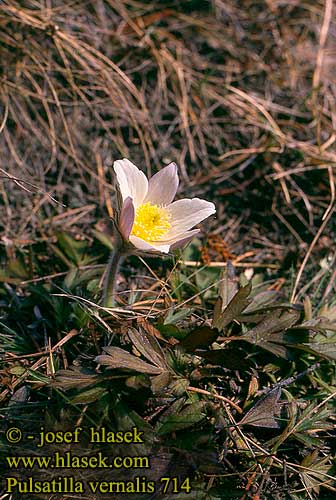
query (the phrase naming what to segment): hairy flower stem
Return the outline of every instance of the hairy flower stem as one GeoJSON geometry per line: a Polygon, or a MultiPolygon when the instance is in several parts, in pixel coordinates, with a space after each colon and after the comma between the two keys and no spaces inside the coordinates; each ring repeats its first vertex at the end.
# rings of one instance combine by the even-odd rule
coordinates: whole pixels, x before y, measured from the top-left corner
{"type": "Polygon", "coordinates": [[[103,307],[113,307],[115,304],[115,292],[116,280],[117,276],[120,266],[125,254],[123,250],[123,246],[119,244],[113,250],[110,255],[108,263],[105,274],[104,286],[103,297],[103,307]]]}

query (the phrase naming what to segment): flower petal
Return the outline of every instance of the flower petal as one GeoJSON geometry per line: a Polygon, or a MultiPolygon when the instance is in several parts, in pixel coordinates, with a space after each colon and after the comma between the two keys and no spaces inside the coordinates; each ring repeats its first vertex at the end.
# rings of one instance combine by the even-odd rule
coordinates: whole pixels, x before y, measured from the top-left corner
{"type": "Polygon", "coordinates": [[[168,240],[177,236],[181,233],[183,233],[216,212],[215,205],[211,202],[196,198],[191,199],[183,199],[174,202],[167,207],[167,210],[170,216],[170,221],[171,227],[165,236],[165,239],[168,240]]]}
{"type": "Polygon", "coordinates": [[[131,162],[127,159],[115,161],[113,167],[116,175],[123,201],[128,197],[132,198],[135,210],[142,203],[147,194],[148,186],[148,180],[144,173],[140,170],[131,162]]]}
{"type": "Polygon", "coordinates": [[[169,251],[170,245],[165,243],[166,242],[147,242],[140,238],[136,236],[131,235],[128,240],[137,248],[141,250],[148,251],[159,251],[163,253],[168,253],[169,251]]]}
{"type": "Polygon", "coordinates": [[[179,182],[177,169],[177,165],[174,163],[170,163],[168,166],[164,167],[161,171],[157,172],[154,176],[150,178],[148,186],[148,190],[147,195],[144,202],[149,202],[156,205],[167,205],[172,202],[176,194],[179,182]]]}
{"type": "Polygon", "coordinates": [[[119,224],[119,229],[121,234],[125,239],[129,238],[134,223],[135,213],[133,202],[131,197],[127,197],[124,201],[122,207],[120,215],[119,224]]]}
{"type": "Polygon", "coordinates": [[[151,241],[149,242],[142,239],[133,235],[129,237],[130,242],[137,248],[141,250],[150,251],[159,251],[165,253],[185,245],[187,243],[197,234],[201,231],[198,229],[188,231],[180,234],[169,240],[165,240],[151,241]]]}
{"type": "Polygon", "coordinates": [[[173,243],[171,244],[170,249],[170,250],[174,250],[180,248],[184,246],[192,240],[190,239],[193,239],[195,235],[199,233],[201,231],[198,229],[193,229],[195,230],[187,231],[184,235],[180,235],[179,239],[178,239],[173,243]]]}

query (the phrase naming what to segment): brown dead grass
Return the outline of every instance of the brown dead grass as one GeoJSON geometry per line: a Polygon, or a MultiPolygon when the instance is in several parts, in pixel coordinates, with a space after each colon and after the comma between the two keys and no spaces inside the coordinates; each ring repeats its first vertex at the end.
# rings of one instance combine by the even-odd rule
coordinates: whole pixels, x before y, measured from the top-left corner
{"type": "Polygon", "coordinates": [[[179,164],[182,182],[181,194],[215,199],[219,215],[208,231],[222,238],[232,254],[241,255],[248,251],[253,252],[255,262],[279,262],[299,268],[305,255],[317,260],[328,255],[334,239],[335,224],[332,217],[335,204],[335,69],[336,27],[332,13],[332,1],[320,2],[237,1],[189,2],[151,2],[103,0],[94,1],[4,0],[0,6],[1,176],[1,197],[5,215],[1,234],[5,241],[24,241],[45,233],[51,218],[81,212],[68,223],[68,229],[91,227],[97,218],[112,212],[110,197],[113,191],[112,166],[114,160],[126,155],[150,174],[172,159],[179,164]],[[86,209],[98,203],[99,211],[86,209]]]}

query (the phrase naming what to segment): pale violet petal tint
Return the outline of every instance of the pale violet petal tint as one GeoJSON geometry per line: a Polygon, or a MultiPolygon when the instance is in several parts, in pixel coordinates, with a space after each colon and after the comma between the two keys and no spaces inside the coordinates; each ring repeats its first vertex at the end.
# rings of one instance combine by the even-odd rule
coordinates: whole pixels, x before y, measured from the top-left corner
{"type": "Polygon", "coordinates": [[[179,182],[176,163],[171,163],[148,180],[144,173],[127,159],[115,161],[114,168],[123,202],[122,204],[119,222],[119,229],[123,237],[138,249],[146,251],[158,251],[166,253],[187,243],[198,233],[199,229],[190,230],[194,226],[216,212],[215,205],[210,202],[197,198],[173,201],[177,191],[179,182]]]}

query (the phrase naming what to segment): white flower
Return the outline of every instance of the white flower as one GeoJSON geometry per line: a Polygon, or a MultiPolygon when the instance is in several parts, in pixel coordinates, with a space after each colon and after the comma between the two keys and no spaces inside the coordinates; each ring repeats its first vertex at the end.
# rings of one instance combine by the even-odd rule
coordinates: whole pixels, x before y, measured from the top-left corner
{"type": "Polygon", "coordinates": [[[119,222],[119,229],[123,237],[131,242],[136,248],[146,251],[158,251],[166,253],[189,242],[199,231],[199,229],[189,230],[194,226],[216,212],[214,203],[197,198],[189,199],[183,199],[173,202],[179,183],[176,163],[171,163],[148,180],[144,173],[127,159],[114,161],[114,168],[123,202],[119,222]]]}

